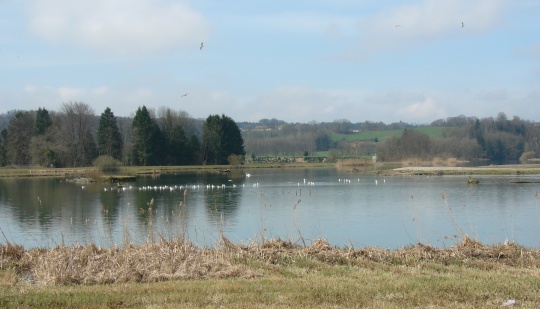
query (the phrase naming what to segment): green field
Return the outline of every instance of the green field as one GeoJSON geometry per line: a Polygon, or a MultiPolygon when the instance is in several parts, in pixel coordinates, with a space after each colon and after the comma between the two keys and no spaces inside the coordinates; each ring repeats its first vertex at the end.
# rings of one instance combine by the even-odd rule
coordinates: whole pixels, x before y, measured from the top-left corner
{"type": "MultiPolygon", "coordinates": [[[[393,137],[397,137],[402,136],[403,130],[388,130],[384,131],[365,131],[357,133],[345,134],[340,134],[334,133],[331,137],[333,141],[363,141],[374,140],[376,137],[379,141],[383,141],[388,138],[393,137]]],[[[425,134],[433,138],[440,138],[444,137],[444,133],[450,129],[452,129],[448,127],[423,127],[411,129],[425,134]]]]}

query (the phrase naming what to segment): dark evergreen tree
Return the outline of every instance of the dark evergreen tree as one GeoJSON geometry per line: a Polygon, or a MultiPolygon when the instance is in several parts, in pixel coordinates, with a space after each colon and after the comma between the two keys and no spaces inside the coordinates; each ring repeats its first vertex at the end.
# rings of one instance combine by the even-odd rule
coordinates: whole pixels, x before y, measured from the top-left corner
{"type": "Polygon", "coordinates": [[[98,150],[99,155],[108,155],[116,159],[120,160],[122,157],[123,141],[119,129],[116,118],[108,106],[101,115],[97,132],[97,136],[98,150]]]}
{"type": "Polygon", "coordinates": [[[173,165],[183,165],[187,164],[187,140],[183,129],[180,125],[176,125],[167,137],[167,152],[168,156],[167,163],[173,165]]]}
{"type": "Polygon", "coordinates": [[[331,138],[328,134],[322,133],[315,139],[316,150],[319,151],[327,151],[330,149],[332,142],[331,138]]]}
{"type": "Polygon", "coordinates": [[[0,133],[0,166],[6,166],[8,163],[7,142],[8,138],[8,133],[7,129],[4,128],[0,133]]]}
{"type": "Polygon", "coordinates": [[[240,130],[234,121],[230,117],[223,115],[221,117],[218,115],[210,115],[206,120],[203,127],[203,160],[205,163],[216,164],[227,164],[229,155],[238,155],[245,156],[244,143],[240,130]]]}
{"type": "Polygon", "coordinates": [[[91,165],[92,161],[96,158],[98,157],[98,149],[93,135],[90,130],[86,130],[85,133],[83,142],[84,144],[84,152],[86,155],[85,157],[87,161],[84,162],[84,165],[87,166],[91,165]]]}
{"type": "Polygon", "coordinates": [[[230,155],[237,155],[244,156],[246,153],[244,147],[244,141],[241,132],[239,128],[233,119],[227,116],[222,115],[221,120],[222,125],[221,130],[221,142],[222,152],[226,159],[230,155]]]}
{"type": "Polygon", "coordinates": [[[46,130],[50,127],[52,126],[52,120],[50,116],[48,111],[44,108],[39,108],[36,114],[35,127],[34,135],[41,135],[45,134],[46,130]]]}
{"type": "Polygon", "coordinates": [[[221,158],[222,158],[220,143],[220,138],[221,126],[220,119],[219,115],[211,115],[207,117],[207,118],[203,126],[203,160],[204,164],[222,164],[221,158]]]}
{"type": "Polygon", "coordinates": [[[199,139],[196,135],[192,135],[189,139],[187,143],[186,158],[186,164],[200,164],[202,160],[201,157],[202,156],[201,151],[201,143],[199,139]]]}
{"type": "Polygon", "coordinates": [[[482,130],[480,122],[477,118],[476,120],[473,129],[472,137],[473,137],[477,140],[478,144],[483,148],[481,149],[485,149],[485,141],[482,130]]]}
{"type": "Polygon", "coordinates": [[[34,119],[30,112],[18,112],[10,121],[8,126],[7,143],[7,152],[12,164],[19,165],[26,165],[32,163],[32,158],[30,148],[31,140],[33,136],[35,120],[34,119]]]}
{"type": "Polygon", "coordinates": [[[134,163],[138,165],[143,165],[143,166],[160,164],[160,144],[162,141],[161,132],[156,122],[151,118],[147,109],[144,105],[142,108],[139,107],[134,117],[132,126],[133,130],[133,148],[132,146],[134,163]]]}

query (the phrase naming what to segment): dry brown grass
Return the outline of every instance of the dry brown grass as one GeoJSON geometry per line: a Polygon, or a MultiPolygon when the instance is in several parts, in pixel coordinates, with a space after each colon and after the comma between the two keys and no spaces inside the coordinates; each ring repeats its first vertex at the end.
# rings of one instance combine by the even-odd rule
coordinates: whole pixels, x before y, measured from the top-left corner
{"type": "Polygon", "coordinates": [[[376,248],[336,248],[320,238],[309,245],[299,246],[290,241],[278,239],[262,241],[245,245],[233,243],[223,237],[214,248],[198,248],[185,241],[169,242],[165,241],[133,247],[101,249],[93,245],[25,250],[19,246],[0,244],[2,267],[0,271],[0,308],[271,308],[496,308],[513,299],[519,308],[538,308],[540,285],[540,251],[527,249],[514,244],[485,246],[464,236],[463,241],[450,248],[441,249],[421,244],[393,251],[376,248]]]}
{"type": "Polygon", "coordinates": [[[371,168],[374,164],[374,162],[370,160],[366,159],[358,158],[352,158],[350,159],[341,159],[336,162],[335,167],[339,170],[351,171],[354,172],[365,171],[369,168],[371,168]]]}
{"type": "Polygon", "coordinates": [[[433,166],[440,166],[455,167],[460,162],[456,159],[458,158],[450,157],[446,158],[440,157],[436,157],[432,159],[431,164],[433,166]]]}
{"type": "Polygon", "coordinates": [[[224,238],[213,248],[199,248],[186,241],[172,242],[166,241],[138,246],[115,247],[104,249],[93,245],[26,250],[20,246],[9,244],[0,244],[0,269],[12,270],[39,285],[98,284],[129,282],[151,282],[173,280],[185,280],[217,278],[253,278],[263,275],[249,265],[256,261],[269,265],[287,265],[302,260],[334,265],[364,266],[369,268],[400,265],[419,267],[427,263],[473,267],[482,270],[496,269],[502,266],[516,266],[536,269],[540,268],[540,250],[530,250],[511,243],[494,246],[486,246],[465,237],[461,243],[453,247],[440,249],[421,244],[393,251],[377,248],[337,248],[320,239],[307,246],[298,246],[289,241],[278,239],[245,245],[235,244],[224,238]]]}
{"type": "Polygon", "coordinates": [[[245,266],[232,263],[222,251],[203,248],[198,248],[187,242],[163,242],[136,246],[130,246],[120,249],[115,247],[107,249],[99,248],[92,244],[86,246],[58,247],[46,250],[28,250],[17,263],[17,267],[22,271],[27,271],[35,283],[46,285],[111,283],[128,282],[150,282],[179,279],[223,278],[231,277],[248,278],[257,275],[245,266]]]}
{"type": "Polygon", "coordinates": [[[318,240],[306,247],[299,247],[279,239],[266,243],[259,247],[252,247],[246,250],[249,257],[272,263],[277,263],[297,258],[308,258],[332,264],[339,264],[362,265],[366,261],[392,265],[417,266],[422,263],[429,262],[434,262],[446,265],[452,264],[459,265],[474,263],[476,265],[482,265],[495,264],[511,266],[526,266],[534,268],[540,268],[540,250],[530,250],[515,244],[509,243],[493,246],[484,245],[465,236],[463,241],[456,246],[448,248],[436,248],[423,244],[419,244],[399,250],[391,250],[376,248],[339,248],[333,247],[324,240],[318,240]]]}
{"type": "Polygon", "coordinates": [[[430,159],[410,158],[401,161],[401,165],[404,167],[416,167],[423,166],[446,167],[456,167],[459,162],[457,158],[451,157],[434,157],[433,159],[429,160],[430,159]]]}

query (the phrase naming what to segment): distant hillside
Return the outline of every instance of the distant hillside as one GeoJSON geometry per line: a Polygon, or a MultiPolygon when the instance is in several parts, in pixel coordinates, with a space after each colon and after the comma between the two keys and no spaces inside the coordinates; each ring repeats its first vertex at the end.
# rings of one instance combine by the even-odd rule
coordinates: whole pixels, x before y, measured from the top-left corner
{"type": "MultiPolygon", "coordinates": [[[[341,141],[376,141],[381,142],[391,137],[400,137],[403,133],[403,129],[398,130],[388,130],[364,131],[356,133],[342,134],[332,133],[331,137],[332,141],[336,142],[341,141]]],[[[444,138],[447,131],[451,129],[451,127],[420,127],[418,128],[414,128],[414,130],[427,135],[430,137],[438,139],[440,138],[444,138]]]]}

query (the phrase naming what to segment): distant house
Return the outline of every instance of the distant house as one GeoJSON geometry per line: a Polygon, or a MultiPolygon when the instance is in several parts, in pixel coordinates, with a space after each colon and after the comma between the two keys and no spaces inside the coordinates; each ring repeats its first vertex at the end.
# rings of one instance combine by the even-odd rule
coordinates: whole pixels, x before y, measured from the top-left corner
{"type": "Polygon", "coordinates": [[[256,131],[268,131],[271,129],[269,128],[268,127],[264,125],[259,125],[261,126],[257,126],[253,129],[256,131]]]}
{"type": "Polygon", "coordinates": [[[254,127],[252,126],[246,126],[242,128],[242,131],[270,131],[271,129],[264,125],[259,125],[254,127]]]}

